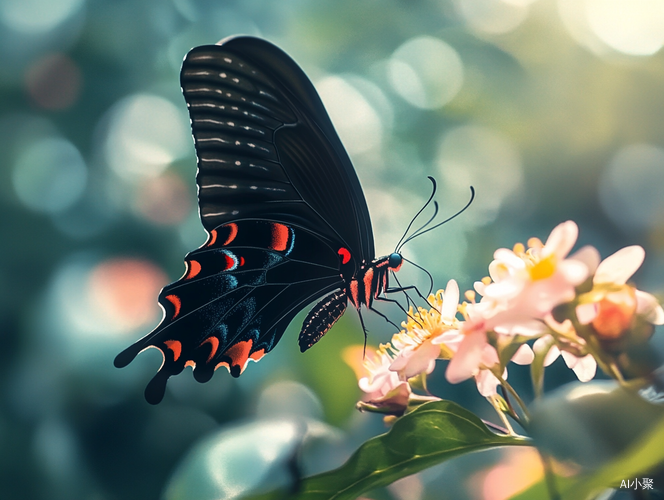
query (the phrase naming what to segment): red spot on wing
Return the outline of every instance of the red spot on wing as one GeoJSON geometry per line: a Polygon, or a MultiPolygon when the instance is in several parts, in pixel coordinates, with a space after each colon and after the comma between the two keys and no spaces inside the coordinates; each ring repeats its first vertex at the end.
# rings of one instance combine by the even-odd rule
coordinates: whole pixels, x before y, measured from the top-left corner
{"type": "Polygon", "coordinates": [[[288,245],[289,231],[288,227],[282,224],[276,223],[271,224],[272,241],[268,249],[279,251],[285,251],[288,245]]]}
{"type": "Polygon", "coordinates": [[[261,349],[253,353],[249,356],[250,358],[251,359],[257,362],[258,361],[265,355],[265,350],[263,349],[261,349]]]}
{"type": "Polygon", "coordinates": [[[373,268],[368,268],[364,275],[363,279],[365,296],[365,303],[368,307],[371,303],[372,295],[372,286],[373,282],[374,272],[373,268]]]}
{"type": "Polygon", "coordinates": [[[181,309],[181,302],[180,298],[176,295],[169,295],[165,297],[169,302],[171,302],[175,309],[175,311],[171,319],[175,319],[179,314],[181,309]]]}
{"type": "Polygon", "coordinates": [[[225,262],[225,266],[223,270],[231,270],[237,267],[238,262],[230,252],[226,251],[224,251],[229,253],[224,253],[225,262]]]}
{"type": "Polygon", "coordinates": [[[164,341],[164,343],[167,347],[169,349],[173,352],[174,357],[174,361],[178,360],[181,354],[182,346],[180,341],[174,340],[166,340],[168,341],[164,341]]]}
{"type": "Polygon", "coordinates": [[[229,228],[230,232],[229,235],[222,245],[223,246],[225,246],[231,243],[236,237],[238,233],[238,227],[236,223],[230,223],[224,226],[225,227],[229,228]]]}
{"type": "Polygon", "coordinates": [[[211,246],[216,242],[217,238],[217,233],[216,229],[214,229],[210,231],[210,235],[207,243],[206,244],[207,247],[211,246]]]}
{"type": "Polygon", "coordinates": [[[341,256],[342,260],[342,264],[347,264],[349,261],[351,257],[350,251],[347,249],[342,247],[338,250],[338,254],[341,256]]]}
{"type": "Polygon", "coordinates": [[[207,361],[208,363],[211,361],[215,354],[218,348],[219,344],[219,339],[216,337],[212,336],[207,338],[199,345],[201,346],[204,344],[209,343],[211,346],[211,351],[208,357],[207,361]]]}
{"type": "Polygon", "coordinates": [[[199,262],[195,260],[192,260],[187,262],[188,269],[188,273],[186,275],[184,279],[190,279],[196,276],[200,273],[201,269],[201,266],[199,262]]]}
{"type": "Polygon", "coordinates": [[[224,355],[229,357],[231,360],[230,367],[236,366],[240,366],[240,374],[246,366],[253,343],[252,339],[245,341],[241,341],[233,345],[225,351],[224,355]]]}
{"type": "Polygon", "coordinates": [[[192,369],[195,368],[196,364],[193,360],[187,360],[185,363],[185,367],[191,367],[192,369]]]}
{"type": "Polygon", "coordinates": [[[355,307],[359,309],[359,303],[360,305],[359,296],[359,285],[357,280],[353,279],[350,283],[350,297],[355,307]]]}
{"type": "Polygon", "coordinates": [[[240,261],[239,265],[242,266],[245,264],[245,260],[244,257],[240,256],[240,261]]]}

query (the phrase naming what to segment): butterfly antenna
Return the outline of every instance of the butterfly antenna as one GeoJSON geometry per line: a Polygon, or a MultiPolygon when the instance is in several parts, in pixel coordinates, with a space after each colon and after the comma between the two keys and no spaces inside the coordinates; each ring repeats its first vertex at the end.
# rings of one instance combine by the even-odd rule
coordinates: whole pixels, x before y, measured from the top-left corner
{"type": "Polygon", "coordinates": [[[455,218],[465,211],[472,203],[475,196],[475,192],[474,188],[470,185],[471,195],[469,200],[465,206],[455,214],[441,222],[433,226],[419,231],[414,233],[405,240],[401,245],[402,246],[413,239],[422,235],[430,231],[439,227],[455,218]]]}
{"type": "MultiPolygon", "coordinates": [[[[439,207],[438,203],[434,200],[434,212],[432,216],[428,219],[426,223],[421,226],[415,231],[412,233],[415,234],[428,226],[436,217],[438,215],[439,207]]],[[[407,240],[402,243],[396,248],[395,252],[400,252],[401,247],[408,241],[410,240],[410,236],[407,240]]]]}
{"type": "MultiPolygon", "coordinates": [[[[414,222],[427,207],[431,202],[435,194],[437,185],[435,180],[432,176],[428,176],[428,178],[432,183],[432,192],[428,200],[423,206],[411,220],[405,231],[403,235],[399,241],[396,247],[395,251],[396,253],[402,244],[402,242],[408,233],[414,222]]],[[[437,203],[436,205],[436,212],[437,210],[437,203]]]]}
{"type": "Polygon", "coordinates": [[[431,294],[433,290],[434,282],[433,276],[427,271],[424,267],[420,266],[414,262],[409,260],[404,257],[402,257],[404,260],[412,265],[425,272],[429,279],[430,283],[430,287],[427,296],[431,294]]]}

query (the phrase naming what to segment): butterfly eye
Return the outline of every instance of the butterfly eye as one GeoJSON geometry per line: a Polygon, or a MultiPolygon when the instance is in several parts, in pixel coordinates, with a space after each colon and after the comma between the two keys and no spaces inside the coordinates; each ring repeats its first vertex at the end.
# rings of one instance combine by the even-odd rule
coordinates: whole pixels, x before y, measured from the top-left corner
{"type": "Polygon", "coordinates": [[[401,255],[397,253],[392,253],[389,257],[388,261],[388,265],[390,269],[394,270],[398,270],[400,267],[403,261],[403,259],[401,255]]]}

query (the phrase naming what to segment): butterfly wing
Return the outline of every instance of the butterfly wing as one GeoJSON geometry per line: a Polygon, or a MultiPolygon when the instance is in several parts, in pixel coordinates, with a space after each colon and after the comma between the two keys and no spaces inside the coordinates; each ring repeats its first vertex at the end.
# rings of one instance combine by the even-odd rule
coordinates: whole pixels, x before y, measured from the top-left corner
{"type": "Polygon", "coordinates": [[[340,265],[359,266],[362,261],[372,261],[374,250],[369,214],[359,181],[316,91],[304,73],[284,52],[266,41],[249,37],[236,37],[217,45],[196,47],[186,56],[181,73],[182,89],[189,108],[198,162],[199,207],[202,223],[210,235],[205,245],[185,256],[187,270],[182,278],[163,289],[158,299],[165,315],[155,330],[118,355],[114,364],[125,367],[141,351],[152,346],[161,350],[165,361],[146,389],[146,397],[151,404],[161,401],[168,377],[179,373],[187,366],[193,366],[196,380],[208,381],[216,367],[225,366],[234,377],[241,374],[250,359],[256,361],[274,347],[295,315],[310,302],[344,286],[340,265]]]}
{"type": "Polygon", "coordinates": [[[331,290],[338,289],[343,283],[338,273],[338,257],[334,249],[316,235],[302,228],[264,220],[242,220],[220,226],[212,231],[210,240],[202,247],[188,254],[185,259],[187,271],[181,279],[165,287],[160,293],[159,302],[165,312],[162,321],[155,330],[118,355],[114,364],[120,367],[127,365],[142,350],[153,346],[162,351],[165,361],[146,389],[146,400],[157,404],[163,397],[168,377],[179,373],[187,366],[193,367],[196,380],[206,382],[217,368],[224,365],[235,378],[242,373],[250,360],[257,361],[274,347],[295,315],[313,299],[331,290]]]}
{"type": "Polygon", "coordinates": [[[342,243],[358,261],[371,261],[375,256],[370,217],[359,180],[318,95],[308,77],[288,55],[267,41],[251,37],[234,37],[218,45],[203,46],[192,49],[185,59],[181,74],[181,85],[189,108],[198,161],[199,204],[203,225],[209,230],[222,223],[242,218],[269,217],[298,224],[342,243]]]}

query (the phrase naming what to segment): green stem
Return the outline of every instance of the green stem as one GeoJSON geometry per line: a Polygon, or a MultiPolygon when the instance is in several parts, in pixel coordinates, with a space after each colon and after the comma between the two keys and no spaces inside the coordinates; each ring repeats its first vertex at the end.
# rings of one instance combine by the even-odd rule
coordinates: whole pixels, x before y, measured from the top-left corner
{"type": "Polygon", "coordinates": [[[510,384],[504,379],[500,376],[496,376],[501,384],[517,402],[523,413],[526,424],[530,419],[530,415],[527,407],[524,402],[518,394],[510,384]]]}
{"type": "MultiPolygon", "coordinates": [[[[493,407],[496,412],[501,420],[508,431],[510,435],[517,435],[513,429],[510,423],[494,397],[487,397],[487,399],[493,407]]],[[[518,421],[518,415],[516,420],[518,421]]]]}
{"type": "Polygon", "coordinates": [[[547,488],[549,495],[550,500],[560,500],[560,495],[557,488],[555,477],[555,475],[552,469],[550,457],[538,449],[543,466],[547,488]]]}

